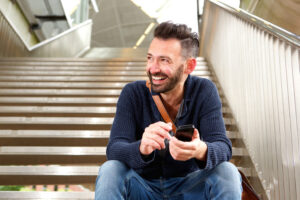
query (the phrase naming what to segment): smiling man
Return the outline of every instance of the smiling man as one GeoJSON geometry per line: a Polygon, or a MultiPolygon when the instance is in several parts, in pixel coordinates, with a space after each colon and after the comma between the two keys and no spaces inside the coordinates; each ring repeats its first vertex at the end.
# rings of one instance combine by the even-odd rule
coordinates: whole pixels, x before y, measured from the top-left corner
{"type": "Polygon", "coordinates": [[[199,199],[215,199],[230,200],[241,199],[241,179],[235,166],[228,162],[231,157],[232,151],[231,142],[226,136],[225,125],[222,117],[221,104],[215,85],[209,80],[190,75],[195,69],[199,46],[198,36],[185,25],[166,22],[155,28],[154,37],[148,50],[146,70],[151,84],[151,93],[146,86],[145,81],[137,81],[126,85],[122,91],[117,106],[117,110],[113,125],[107,150],[108,161],[101,166],[96,184],[95,199],[113,200],[118,199],[142,200],[153,199],[188,199],[192,200],[199,199]],[[159,95],[170,117],[177,127],[181,125],[191,124],[195,127],[190,141],[182,141],[171,135],[172,125],[164,122],[153,100],[152,95],[159,95]]]}

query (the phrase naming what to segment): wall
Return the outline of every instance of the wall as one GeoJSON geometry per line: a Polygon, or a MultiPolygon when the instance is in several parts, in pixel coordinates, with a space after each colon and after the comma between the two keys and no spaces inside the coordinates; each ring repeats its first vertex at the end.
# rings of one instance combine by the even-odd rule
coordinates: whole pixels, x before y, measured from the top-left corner
{"type": "Polygon", "coordinates": [[[300,55],[299,40],[294,43],[289,42],[282,37],[277,37],[276,29],[270,25],[270,31],[258,25],[259,18],[249,17],[249,21],[239,17],[240,11],[235,12],[233,8],[232,13],[214,3],[207,3],[204,16],[204,22],[202,32],[202,54],[212,66],[216,74],[233,113],[246,146],[269,198],[281,200],[286,199],[300,199],[300,55]]]}
{"type": "Polygon", "coordinates": [[[78,57],[83,53],[90,48],[90,42],[92,26],[92,22],[93,21],[89,20],[66,31],[54,37],[32,46],[27,46],[21,38],[20,35],[21,33],[17,32],[13,27],[15,25],[11,25],[4,16],[0,10],[0,57],[78,57]]]}

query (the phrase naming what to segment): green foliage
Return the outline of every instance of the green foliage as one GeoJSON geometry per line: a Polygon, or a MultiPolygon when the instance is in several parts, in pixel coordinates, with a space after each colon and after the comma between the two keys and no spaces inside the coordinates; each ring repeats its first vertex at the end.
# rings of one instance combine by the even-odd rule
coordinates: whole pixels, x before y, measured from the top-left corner
{"type": "Polygon", "coordinates": [[[23,187],[24,189],[24,186],[12,185],[8,186],[0,186],[0,191],[20,191],[23,187]]]}

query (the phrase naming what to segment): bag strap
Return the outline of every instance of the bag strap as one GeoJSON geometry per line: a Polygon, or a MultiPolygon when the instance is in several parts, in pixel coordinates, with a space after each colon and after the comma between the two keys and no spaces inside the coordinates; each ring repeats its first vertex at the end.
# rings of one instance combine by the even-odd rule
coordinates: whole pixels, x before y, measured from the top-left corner
{"type": "MultiPolygon", "coordinates": [[[[171,119],[168,113],[163,104],[159,95],[152,95],[152,97],[161,115],[165,122],[169,123],[170,121],[172,124],[172,129],[173,133],[176,133],[176,127],[174,123],[171,119]]],[[[146,85],[148,88],[151,94],[151,85],[149,79],[147,82],[146,80],[146,85]]]]}
{"type": "Polygon", "coordinates": [[[242,178],[242,188],[243,186],[242,200],[261,200],[261,199],[257,194],[256,192],[251,185],[249,181],[245,175],[241,170],[238,170],[242,178]]]}

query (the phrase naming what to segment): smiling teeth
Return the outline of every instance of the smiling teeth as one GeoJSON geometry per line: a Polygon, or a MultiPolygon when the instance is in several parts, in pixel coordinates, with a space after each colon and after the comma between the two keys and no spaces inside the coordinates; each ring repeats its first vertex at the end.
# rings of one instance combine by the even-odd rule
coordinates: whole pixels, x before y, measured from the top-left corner
{"type": "Polygon", "coordinates": [[[161,77],[153,77],[155,76],[151,77],[155,80],[163,80],[165,78],[161,77]]]}

